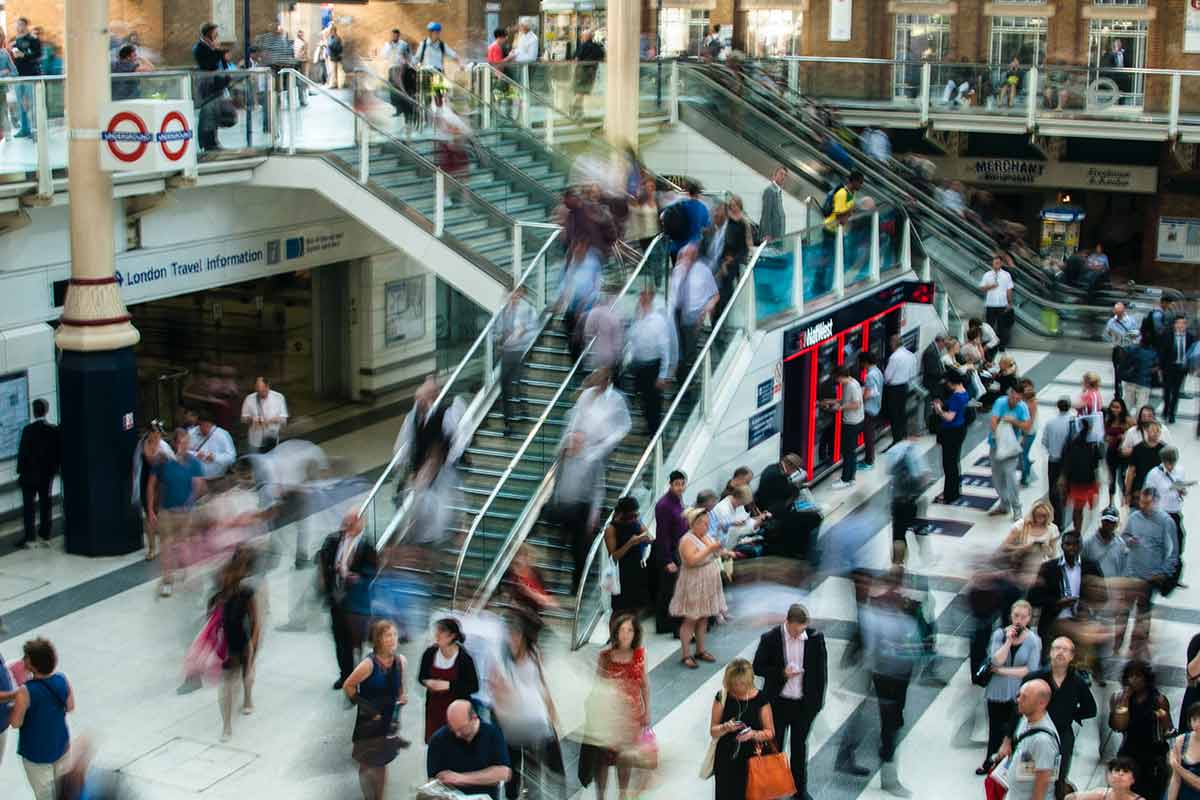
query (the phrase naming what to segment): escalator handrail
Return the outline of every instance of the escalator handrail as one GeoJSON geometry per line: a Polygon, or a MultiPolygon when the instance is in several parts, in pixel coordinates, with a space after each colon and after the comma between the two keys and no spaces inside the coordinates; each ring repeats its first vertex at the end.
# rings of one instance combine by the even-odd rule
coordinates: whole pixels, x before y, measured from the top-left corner
{"type": "MultiPolygon", "coordinates": [[[[452,607],[457,605],[462,573],[469,547],[485,516],[564,393],[568,390],[574,377],[586,362],[595,339],[593,336],[586,344],[570,370],[510,461],[483,505],[475,515],[466,537],[463,541],[455,568],[451,598],[452,607]]],[[[621,300],[641,275],[652,254],[665,239],[660,233],[652,241],[638,263],[613,300],[614,307],[621,300]]],[[[514,538],[526,523],[533,507],[532,499],[537,495],[553,473],[553,469],[548,468],[542,485],[530,495],[530,501],[514,523],[505,542],[496,550],[498,554],[507,551],[514,538]]],[[[491,571],[484,575],[476,595],[489,596],[494,586],[507,569],[507,562],[504,570],[497,570],[494,563],[491,571]]]]}
{"type": "MultiPolygon", "coordinates": [[[[662,419],[658,428],[648,441],[642,455],[634,467],[630,479],[622,489],[619,496],[623,497],[632,493],[641,478],[641,473],[653,456],[657,443],[661,440],[678,409],[687,390],[695,380],[716,340],[717,335],[736,306],[737,301],[752,279],[754,270],[767,243],[763,242],[757,247],[717,322],[713,325],[704,346],[698,351],[693,364],[684,380],[680,383],[673,401],[662,419]]],[[[587,584],[587,579],[604,539],[603,535],[597,535],[590,546],[576,591],[570,644],[574,648],[578,642],[583,594],[587,584]]],[[[612,520],[611,511],[609,517],[599,529],[603,531],[612,520]]],[[[749,314],[753,315],[755,311],[752,307],[749,314]]]]}
{"type": "MultiPolygon", "coordinates": [[[[453,186],[493,218],[502,222],[510,229],[519,221],[489,201],[481,197],[464,182],[443,170],[410,147],[408,143],[385,130],[324,87],[312,81],[294,69],[286,68],[279,72],[289,74],[316,89],[327,98],[353,115],[358,121],[386,139],[389,144],[401,150],[404,154],[405,158],[437,174],[442,174],[448,187],[453,186]]],[[[431,221],[426,215],[414,212],[427,221],[431,221]]]]}
{"type": "MultiPolygon", "coordinates": [[[[474,65],[475,71],[481,72],[486,69],[491,71],[493,80],[499,78],[502,83],[510,85],[518,91],[527,95],[545,107],[550,109],[574,123],[580,123],[584,117],[559,108],[552,103],[539,92],[529,87],[524,86],[506,74],[502,70],[496,69],[491,64],[479,63],[474,65]]],[[[533,62],[537,64],[553,64],[557,62],[533,62]]],[[[593,63],[591,62],[564,62],[568,63],[593,63]]],[[[455,85],[461,88],[460,83],[455,85]]],[[[472,74],[468,69],[467,74],[472,74]]]]}
{"type": "MultiPolygon", "coordinates": [[[[503,309],[502,307],[493,314],[444,384],[434,403],[434,407],[443,402],[467,365],[492,334],[493,329],[503,309]]],[[[396,468],[399,458],[399,450],[392,457],[384,471],[376,481],[368,495],[359,508],[358,515],[361,517],[396,468]]],[[[516,285],[524,285],[562,232],[558,227],[542,246],[522,274],[516,285]]],[[[487,363],[484,370],[492,370],[492,365],[487,363]]]]}

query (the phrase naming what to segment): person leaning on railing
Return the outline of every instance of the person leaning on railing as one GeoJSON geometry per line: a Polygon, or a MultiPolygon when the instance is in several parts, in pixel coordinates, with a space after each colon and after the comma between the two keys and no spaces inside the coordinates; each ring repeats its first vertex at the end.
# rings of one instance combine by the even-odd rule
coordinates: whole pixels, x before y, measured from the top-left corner
{"type": "MultiPolygon", "coordinates": [[[[201,75],[195,82],[195,98],[198,114],[199,145],[202,150],[219,149],[217,137],[219,104],[218,100],[229,84],[229,78],[221,75],[201,75]]],[[[217,73],[229,68],[227,51],[219,45],[219,28],[215,23],[209,22],[201,26],[199,39],[193,47],[192,54],[198,71],[205,73],[217,73]]]]}

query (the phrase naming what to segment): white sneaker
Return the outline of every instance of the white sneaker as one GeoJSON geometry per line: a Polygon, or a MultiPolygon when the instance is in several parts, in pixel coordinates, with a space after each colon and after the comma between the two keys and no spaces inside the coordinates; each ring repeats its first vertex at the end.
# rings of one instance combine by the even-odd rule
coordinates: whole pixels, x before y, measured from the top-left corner
{"type": "Polygon", "coordinates": [[[839,479],[834,481],[831,485],[831,488],[835,490],[842,490],[854,487],[855,483],[854,481],[846,482],[839,479]]]}
{"type": "Polygon", "coordinates": [[[164,583],[165,584],[160,585],[159,593],[162,598],[171,597],[173,592],[172,585],[164,583]]]}

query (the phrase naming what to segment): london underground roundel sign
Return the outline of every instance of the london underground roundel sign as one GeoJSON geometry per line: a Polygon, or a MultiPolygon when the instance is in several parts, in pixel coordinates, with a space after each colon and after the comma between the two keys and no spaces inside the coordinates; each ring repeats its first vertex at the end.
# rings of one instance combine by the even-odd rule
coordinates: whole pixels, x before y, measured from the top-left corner
{"type": "Polygon", "coordinates": [[[170,161],[177,161],[185,155],[193,137],[193,133],[185,116],[178,111],[171,111],[164,116],[157,134],[157,138],[163,155],[170,161]]]}
{"type": "Polygon", "coordinates": [[[146,153],[149,146],[156,137],[148,128],[144,120],[138,115],[130,111],[122,111],[112,116],[105,130],[101,132],[101,137],[112,155],[121,162],[134,163],[141,159],[146,153]]]}

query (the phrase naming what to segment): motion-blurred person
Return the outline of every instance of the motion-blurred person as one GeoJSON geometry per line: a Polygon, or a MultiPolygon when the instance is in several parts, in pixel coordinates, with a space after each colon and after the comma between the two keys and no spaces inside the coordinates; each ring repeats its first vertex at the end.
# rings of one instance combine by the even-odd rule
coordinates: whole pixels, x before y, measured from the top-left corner
{"type": "Polygon", "coordinates": [[[1042,428],[1041,439],[1042,446],[1047,455],[1047,469],[1048,497],[1054,509],[1054,522],[1062,529],[1065,525],[1065,510],[1064,485],[1060,484],[1063,468],[1063,461],[1066,450],[1075,432],[1076,418],[1072,412],[1071,399],[1064,395],[1057,400],[1056,406],[1058,413],[1050,417],[1042,428]]]}
{"type": "Polygon", "coordinates": [[[246,397],[242,406],[242,423],[248,427],[247,437],[249,445],[256,453],[268,453],[278,444],[282,428],[287,422],[289,416],[285,398],[282,394],[270,388],[270,384],[266,376],[257,376],[255,383],[255,391],[246,397]]]}
{"type": "Polygon", "coordinates": [[[460,423],[466,407],[460,397],[438,399],[440,387],[431,374],[423,382],[414,395],[414,405],[403,421],[393,447],[395,462],[408,466],[408,487],[416,489],[428,488],[442,472],[444,467],[456,465],[467,442],[460,432],[460,423]]]}
{"type": "Polygon", "coordinates": [[[497,727],[480,720],[470,702],[456,699],[446,712],[445,721],[430,740],[426,758],[426,772],[428,777],[468,795],[485,795],[495,800],[499,800],[498,786],[510,780],[512,773],[509,750],[502,733],[497,727]]]}
{"type": "Polygon", "coordinates": [[[967,428],[967,410],[970,400],[961,376],[951,372],[947,381],[947,398],[933,400],[933,409],[939,418],[938,438],[941,445],[941,459],[943,474],[943,488],[941,493],[935,497],[934,502],[953,505],[961,496],[961,455],[967,428]]]}
{"type": "Polygon", "coordinates": [[[975,775],[985,775],[992,769],[1005,738],[1011,730],[1018,710],[1016,702],[1022,679],[1030,672],[1040,666],[1042,643],[1037,634],[1029,628],[1033,607],[1025,600],[1018,600],[1011,605],[1011,624],[992,633],[988,651],[990,655],[990,679],[986,684],[984,693],[987,704],[989,736],[984,760],[975,775]]]}
{"type": "Polygon", "coordinates": [[[732,297],[742,274],[743,269],[754,247],[754,232],[753,225],[745,214],[741,198],[737,195],[731,195],[725,206],[726,219],[722,250],[716,256],[714,263],[714,276],[718,284],[720,300],[714,312],[714,319],[719,319],[732,297]]]}
{"type": "Polygon", "coordinates": [[[147,544],[146,560],[152,560],[158,556],[157,541],[157,528],[150,523],[150,516],[151,501],[158,499],[151,496],[147,490],[151,478],[163,460],[174,459],[174,452],[164,439],[162,424],[157,420],[152,420],[136,446],[133,457],[132,504],[141,511],[147,544]]]}
{"type": "Polygon", "coordinates": [[[512,775],[506,783],[505,792],[508,800],[514,800],[523,795],[538,800],[554,800],[566,796],[564,762],[556,730],[559,726],[557,712],[545,680],[541,654],[536,642],[536,632],[540,623],[514,611],[507,620],[507,643],[488,677],[490,694],[494,703],[494,714],[508,746],[512,775]]]}
{"type": "Polygon", "coordinates": [[[75,710],[75,699],[68,678],[57,670],[58,658],[54,646],[45,638],[34,638],[23,644],[23,662],[26,678],[22,686],[16,690],[9,718],[10,726],[18,731],[17,753],[21,757],[24,770],[35,800],[55,800],[59,795],[58,784],[70,766],[70,736],[65,715],[75,710]]]}
{"type": "Polygon", "coordinates": [[[433,736],[442,726],[449,708],[456,701],[468,701],[481,687],[474,659],[464,646],[465,636],[459,623],[451,618],[442,618],[434,624],[434,644],[425,650],[422,656],[417,679],[427,690],[425,706],[425,730],[424,741],[429,744],[433,736]]]}
{"type": "Polygon", "coordinates": [[[224,476],[236,458],[236,449],[232,436],[226,431],[215,424],[211,411],[205,407],[200,409],[197,429],[191,437],[189,452],[201,462],[204,479],[210,480],[224,476]]]}
{"type": "MultiPolygon", "coordinates": [[[[1184,539],[1183,512],[1183,499],[1193,481],[1189,481],[1184,468],[1179,465],[1179,451],[1173,447],[1166,447],[1161,450],[1161,463],[1149,471],[1144,486],[1157,490],[1160,500],[1160,509],[1170,516],[1175,524],[1177,540],[1176,552],[1182,555],[1184,539]]],[[[1177,572],[1171,579],[1177,582],[1179,576],[1177,572]]]]}
{"type": "MultiPolygon", "coordinates": [[[[907,534],[917,521],[919,501],[928,481],[928,470],[918,448],[918,440],[915,434],[890,449],[887,455],[891,489],[892,551],[892,564],[902,565],[907,561],[907,534]]],[[[918,532],[916,536],[924,538],[925,534],[918,532]]]]}
{"type": "Polygon", "coordinates": [[[1159,360],[1159,353],[1155,348],[1154,336],[1150,320],[1146,319],[1142,324],[1139,338],[1124,349],[1120,369],[1120,380],[1126,384],[1130,391],[1129,403],[1131,407],[1140,407],[1150,402],[1154,378],[1162,372],[1159,360]]]}
{"type": "Polygon", "coordinates": [[[608,457],[629,431],[632,423],[625,399],[612,383],[607,370],[600,370],[588,379],[589,386],[582,392],[567,417],[564,434],[560,447],[562,455],[554,492],[554,504],[560,524],[571,541],[574,561],[572,588],[577,588],[582,577],[587,556],[594,539],[595,518],[603,490],[608,457]]]}
{"type": "Polygon", "coordinates": [[[505,579],[505,585],[508,603],[532,617],[539,618],[548,610],[559,608],[558,600],[547,590],[544,576],[534,563],[531,547],[528,543],[522,543],[514,555],[505,579]]]}
{"type": "Polygon", "coordinates": [[[1003,516],[1011,513],[1013,521],[1021,520],[1021,508],[1017,474],[1020,460],[1020,437],[1032,428],[1032,421],[1029,410],[1022,398],[1019,388],[1014,383],[1009,386],[1005,395],[999,398],[992,407],[988,441],[993,483],[998,496],[998,505],[987,513],[992,516],[1003,516]],[[1005,438],[1005,444],[1000,444],[1000,437],[1005,438]],[[1007,426],[1007,430],[1002,430],[1002,426],[1007,426]]]}
{"type": "Polygon", "coordinates": [[[625,324],[618,312],[616,307],[621,289],[620,285],[608,284],[604,288],[598,300],[587,313],[583,323],[581,346],[585,346],[590,341],[592,346],[588,352],[586,368],[590,371],[601,369],[608,369],[615,383],[620,383],[620,370],[624,348],[625,324]]]}
{"type": "Polygon", "coordinates": [[[684,512],[683,497],[687,482],[686,473],[675,469],[669,476],[668,490],[657,502],[655,508],[655,538],[651,549],[650,570],[652,592],[654,596],[656,632],[660,634],[669,633],[678,634],[678,621],[671,616],[669,609],[679,571],[679,544],[689,528],[684,512]]]}
{"type": "MultiPolygon", "coordinates": [[[[1106,763],[1106,788],[1071,792],[1063,800],[1147,800],[1133,790],[1135,779],[1136,765],[1131,759],[1124,757],[1115,757],[1106,763]]],[[[1180,794],[1178,800],[1185,800],[1191,796],[1180,794]]],[[[1177,800],[1169,795],[1167,800],[1177,800]]]]}
{"type": "Polygon", "coordinates": [[[1039,500],[1031,507],[1028,516],[1015,522],[1001,545],[1001,549],[1016,563],[1024,564],[1030,570],[1026,583],[1031,581],[1043,561],[1058,558],[1060,534],[1058,527],[1053,523],[1053,509],[1047,501],[1039,500]]]}
{"type": "Polygon", "coordinates": [[[604,531],[605,545],[609,556],[617,565],[619,577],[619,592],[611,598],[611,606],[614,614],[625,611],[638,613],[649,605],[649,581],[642,557],[643,549],[655,540],[639,518],[639,506],[636,498],[628,496],[618,499],[611,521],[604,531]]]}
{"type": "Polygon", "coordinates": [[[515,402],[520,401],[520,382],[522,362],[526,353],[538,334],[538,320],[536,312],[528,300],[525,285],[520,285],[513,290],[497,321],[494,335],[501,354],[500,386],[506,435],[510,435],[516,415],[515,402]]]}
{"type": "Polygon", "coordinates": [[[46,418],[49,408],[48,402],[40,397],[32,402],[33,420],[22,429],[18,447],[16,470],[22,496],[22,513],[24,537],[17,547],[26,548],[35,546],[39,537],[42,546],[49,546],[52,518],[51,497],[53,481],[61,466],[61,435],[58,427],[49,423],[46,418]],[[36,539],[34,527],[35,501],[39,519],[36,539]]]}
{"type": "MultiPolygon", "coordinates": [[[[1125,353],[1126,348],[1135,343],[1140,336],[1140,324],[1136,317],[1127,313],[1126,307],[1124,303],[1119,302],[1113,305],[1113,315],[1106,324],[1104,331],[1104,338],[1113,345],[1110,359],[1114,369],[1114,396],[1123,398],[1122,385],[1123,376],[1122,372],[1125,353]]],[[[1130,403],[1132,407],[1138,404],[1130,403]]]]}
{"type": "Polygon", "coordinates": [[[339,677],[333,684],[334,690],[340,690],[355,667],[355,651],[361,647],[365,631],[365,614],[369,608],[369,583],[378,572],[378,555],[372,543],[363,536],[363,520],[357,511],[350,511],[342,520],[340,531],[327,537],[317,555],[319,584],[329,606],[339,677]]]}
{"type": "Polygon", "coordinates": [[[756,750],[754,745],[774,740],[775,736],[774,724],[771,706],[767,695],[756,688],[753,667],[746,659],[736,658],[725,668],[722,686],[712,705],[710,720],[710,737],[716,741],[713,768],[716,800],[738,800],[747,797],[749,762],[756,750]]]}
{"type": "Polygon", "coordinates": [[[700,331],[705,322],[709,320],[719,298],[718,288],[709,265],[699,260],[699,245],[689,244],[677,253],[674,267],[671,274],[669,291],[671,316],[676,326],[679,345],[679,356],[676,377],[681,382],[686,378],[700,343],[700,331]]]}
{"type": "Polygon", "coordinates": [[[407,704],[406,680],[407,664],[405,657],[396,652],[398,640],[397,628],[389,621],[380,619],[371,625],[369,639],[372,645],[372,654],[359,663],[345,681],[343,690],[351,703],[358,707],[352,736],[354,760],[358,763],[359,783],[365,800],[383,800],[387,781],[387,766],[395,757],[399,749],[408,747],[410,743],[399,735],[401,706],[407,704]]]}
{"type": "Polygon", "coordinates": [[[698,669],[697,659],[715,663],[715,657],[704,648],[709,618],[725,615],[727,608],[723,592],[720,561],[723,549],[720,541],[709,535],[710,514],[702,508],[694,507],[684,513],[690,529],[679,542],[680,569],[669,608],[671,616],[683,619],[680,627],[681,663],[689,669],[698,669]],[[693,634],[695,638],[695,655],[690,652],[693,634]]]}
{"type": "Polygon", "coordinates": [[[1162,797],[1167,787],[1170,771],[1167,762],[1168,738],[1171,728],[1169,699],[1157,688],[1157,677],[1147,661],[1134,659],[1126,663],[1121,674],[1121,690],[1112,697],[1108,724],[1113,731],[1123,735],[1117,756],[1128,757],[1137,765],[1133,790],[1149,800],[1162,797]]]}
{"type": "Polygon", "coordinates": [[[1181,717],[1186,716],[1186,725],[1181,724],[1179,730],[1183,732],[1172,744],[1168,756],[1168,763],[1171,773],[1166,800],[1197,800],[1200,796],[1200,705],[1193,704],[1181,711],[1181,717]]]}
{"type": "Polygon", "coordinates": [[[908,415],[907,402],[909,387],[917,380],[918,368],[916,356],[904,346],[902,338],[896,333],[889,340],[889,355],[885,363],[884,380],[883,411],[888,419],[891,429],[893,443],[897,443],[908,437],[908,415]]]}
{"type": "Polygon", "coordinates": [[[261,618],[255,590],[248,582],[255,568],[253,548],[243,546],[238,548],[217,576],[217,589],[208,604],[210,614],[220,607],[223,633],[227,654],[224,662],[219,700],[223,727],[220,741],[229,741],[232,736],[234,694],[240,680],[243,694],[241,712],[245,716],[253,712],[252,691],[261,630],[261,618]]]}
{"type": "Polygon", "coordinates": [[[1115,497],[1118,487],[1123,487],[1126,462],[1121,450],[1123,440],[1128,431],[1136,426],[1135,420],[1129,412],[1123,399],[1115,396],[1104,412],[1104,426],[1105,460],[1108,471],[1108,506],[1115,506],[1115,497]]]}
{"type": "MultiPolygon", "coordinates": [[[[871,671],[872,683],[878,700],[881,728],[879,753],[882,790],[897,797],[909,797],[913,794],[900,782],[894,759],[899,732],[903,724],[908,689],[917,661],[918,653],[916,647],[921,638],[917,623],[920,605],[902,593],[903,568],[894,566],[878,580],[879,594],[873,590],[869,600],[860,611],[863,644],[871,671]]],[[[844,765],[854,765],[853,749],[858,743],[843,734],[839,747],[837,762],[844,765]]]]}
{"type": "Polygon", "coordinates": [[[663,310],[655,306],[655,293],[652,286],[647,286],[640,292],[635,319],[629,333],[627,348],[635,390],[646,422],[647,436],[652,436],[658,431],[662,417],[663,392],[670,378],[674,364],[674,353],[675,333],[663,310]]]}
{"type": "Polygon", "coordinates": [[[790,766],[798,798],[807,798],[807,740],[814,720],[823,707],[828,679],[828,655],[823,634],[809,627],[809,613],[803,605],[793,604],[788,610],[783,624],[761,635],[753,660],[754,673],[763,678],[763,691],[770,704],[775,725],[775,742],[780,754],[784,752],[784,741],[790,729],[790,766]]]}
{"type": "Polygon", "coordinates": [[[567,336],[572,360],[577,360],[582,352],[582,336],[578,335],[576,330],[596,302],[599,292],[602,267],[599,251],[581,238],[571,243],[566,262],[556,312],[562,314],[562,327],[567,336]]]}
{"type": "Polygon", "coordinates": [[[1141,490],[1138,507],[1127,519],[1122,536],[1128,548],[1124,572],[1123,604],[1119,606],[1114,642],[1114,654],[1120,652],[1128,621],[1127,610],[1133,610],[1136,617],[1131,637],[1130,652],[1136,658],[1148,659],[1148,646],[1154,594],[1168,587],[1179,566],[1179,555],[1174,521],[1158,508],[1158,492],[1151,488],[1141,490]]]}
{"type": "Polygon", "coordinates": [[[196,502],[206,491],[202,464],[188,452],[189,436],[186,430],[177,427],[173,435],[174,458],[161,460],[147,483],[147,516],[149,525],[156,529],[162,548],[161,558],[162,572],[159,591],[161,597],[171,596],[178,569],[191,532],[191,517],[196,502]]]}
{"type": "Polygon", "coordinates": [[[1028,428],[1021,433],[1020,440],[1021,448],[1019,466],[1020,488],[1027,488],[1034,477],[1030,453],[1036,437],[1038,410],[1037,394],[1035,385],[1029,378],[1023,378],[1019,383],[1019,389],[1022,401],[1026,404],[1030,415],[1028,428]]]}
{"type": "Polygon", "coordinates": [[[1077,530],[1070,530],[1061,537],[1061,557],[1044,561],[1038,569],[1036,577],[1028,592],[1028,601],[1040,611],[1037,632],[1042,642],[1051,641],[1057,634],[1071,631],[1075,623],[1089,617],[1089,598],[1099,595],[1101,608],[1106,594],[1103,589],[1105,580],[1098,563],[1081,557],[1082,545],[1081,536],[1077,530]]]}
{"type": "Polygon", "coordinates": [[[605,48],[599,43],[594,40],[594,32],[590,29],[584,29],[580,35],[580,42],[576,50],[575,57],[576,63],[574,81],[575,96],[572,111],[575,116],[582,116],[584,109],[584,104],[587,97],[591,95],[596,79],[599,63],[604,62],[606,57],[605,48]]]}
{"type": "Polygon", "coordinates": [[[646,668],[646,656],[642,641],[642,628],[636,614],[614,613],[609,625],[610,635],[608,646],[598,655],[597,676],[599,683],[588,700],[587,738],[594,740],[590,755],[595,761],[590,775],[596,782],[597,800],[605,800],[609,769],[616,767],[619,798],[627,798],[632,784],[634,796],[639,796],[649,776],[643,773],[658,768],[658,750],[651,726],[650,711],[650,690],[646,668]]]}
{"type": "Polygon", "coordinates": [[[708,206],[700,199],[701,186],[693,181],[686,181],[683,187],[686,195],[663,208],[660,217],[663,233],[668,237],[668,254],[673,257],[686,247],[693,244],[699,244],[704,230],[712,224],[708,206]]]}

